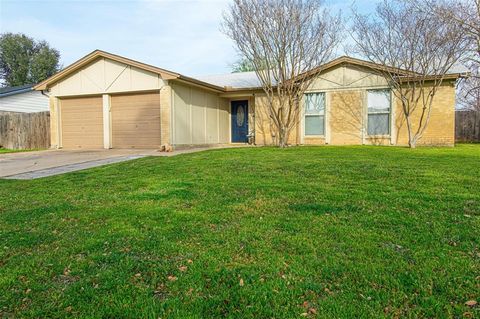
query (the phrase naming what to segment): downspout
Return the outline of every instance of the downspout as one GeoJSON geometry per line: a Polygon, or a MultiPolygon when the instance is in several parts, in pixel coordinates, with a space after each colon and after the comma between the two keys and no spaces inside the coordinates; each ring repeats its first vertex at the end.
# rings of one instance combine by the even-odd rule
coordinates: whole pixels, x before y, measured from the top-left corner
{"type": "Polygon", "coordinates": [[[46,95],[45,90],[41,90],[41,92],[40,90],[41,94],[49,98],[51,96],[47,94],[46,95]]]}

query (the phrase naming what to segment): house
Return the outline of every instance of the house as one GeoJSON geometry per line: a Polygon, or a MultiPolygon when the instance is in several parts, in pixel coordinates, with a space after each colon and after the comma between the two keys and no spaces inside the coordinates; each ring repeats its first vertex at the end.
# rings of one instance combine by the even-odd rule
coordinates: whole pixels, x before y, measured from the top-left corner
{"type": "Polygon", "coordinates": [[[35,91],[32,84],[28,85],[0,88],[0,112],[8,112],[31,113],[49,111],[49,98],[40,91],[35,91]]]}
{"type": "MultiPolygon", "coordinates": [[[[254,72],[194,78],[102,51],[96,50],[34,87],[50,96],[51,124],[51,145],[58,148],[158,148],[162,145],[199,145],[245,143],[249,135],[255,136],[255,143],[261,145],[275,143],[275,135],[265,107],[266,97],[254,72]]],[[[388,86],[386,80],[373,71],[379,65],[348,57],[340,57],[318,68],[315,73],[315,79],[307,91],[303,100],[304,114],[290,136],[289,142],[293,144],[311,144],[354,145],[369,144],[406,145],[408,140],[401,106],[388,86]]],[[[438,91],[433,103],[429,125],[419,143],[431,145],[454,145],[454,133],[455,84],[461,73],[453,73],[448,75],[438,91]]]]}
{"type": "Polygon", "coordinates": [[[21,86],[0,88],[0,148],[17,149],[44,149],[50,147],[49,98],[44,92],[34,90],[32,85],[25,85],[21,86]]]}

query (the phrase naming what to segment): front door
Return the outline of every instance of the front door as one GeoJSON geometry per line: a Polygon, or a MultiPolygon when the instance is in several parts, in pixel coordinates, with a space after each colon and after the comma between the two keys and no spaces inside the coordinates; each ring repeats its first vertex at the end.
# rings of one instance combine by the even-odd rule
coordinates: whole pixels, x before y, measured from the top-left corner
{"type": "Polygon", "coordinates": [[[231,116],[232,124],[231,122],[232,136],[232,143],[247,143],[248,125],[248,101],[244,101],[231,101],[231,116]]]}

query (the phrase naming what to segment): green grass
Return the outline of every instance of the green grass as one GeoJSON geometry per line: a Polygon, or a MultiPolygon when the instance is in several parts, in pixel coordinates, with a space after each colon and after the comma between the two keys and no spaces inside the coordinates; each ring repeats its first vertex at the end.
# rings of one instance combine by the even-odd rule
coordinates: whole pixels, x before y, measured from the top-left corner
{"type": "Polygon", "coordinates": [[[0,154],[12,153],[23,152],[36,151],[41,149],[28,149],[24,150],[26,149],[19,150],[0,148],[0,154]]]}
{"type": "Polygon", "coordinates": [[[463,304],[470,299],[480,301],[480,145],[462,145],[455,148],[334,147],[305,147],[282,150],[273,148],[251,148],[216,150],[165,158],[148,158],[32,181],[0,180],[0,312],[6,317],[58,318],[62,317],[119,318],[298,318],[307,312],[307,317],[330,318],[426,317],[431,318],[480,316],[479,307],[470,308],[463,304]]]}

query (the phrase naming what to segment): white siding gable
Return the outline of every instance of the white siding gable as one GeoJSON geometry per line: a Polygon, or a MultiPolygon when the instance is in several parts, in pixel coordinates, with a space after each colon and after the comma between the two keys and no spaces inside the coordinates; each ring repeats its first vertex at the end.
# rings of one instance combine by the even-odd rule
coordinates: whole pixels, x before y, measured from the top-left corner
{"type": "Polygon", "coordinates": [[[71,96],[89,94],[101,94],[121,92],[148,90],[159,90],[165,84],[160,75],[147,71],[122,63],[105,58],[101,58],[96,60],[67,77],[54,84],[51,88],[51,92],[52,96],[71,96]]]}
{"type": "Polygon", "coordinates": [[[320,75],[313,81],[308,90],[308,91],[331,90],[346,89],[367,88],[384,87],[388,85],[387,81],[383,78],[364,67],[349,65],[340,65],[342,66],[335,67],[320,75]]]}

